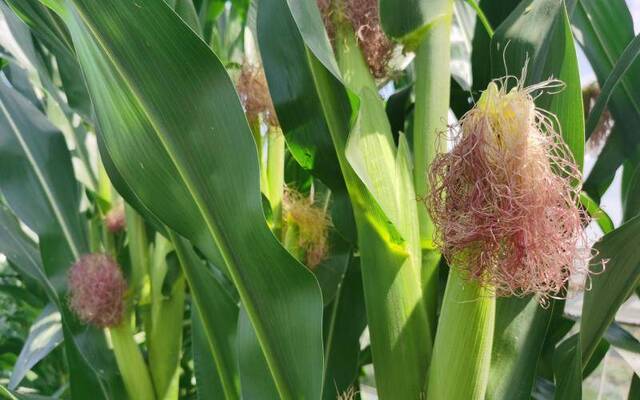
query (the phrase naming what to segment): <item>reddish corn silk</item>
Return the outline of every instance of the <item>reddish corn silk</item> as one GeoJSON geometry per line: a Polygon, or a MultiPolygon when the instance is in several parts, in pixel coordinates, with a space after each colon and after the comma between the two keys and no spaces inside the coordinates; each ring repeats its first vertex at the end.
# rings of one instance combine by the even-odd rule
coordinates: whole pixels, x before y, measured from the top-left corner
{"type": "MultiPolygon", "coordinates": [[[[351,25],[356,34],[357,40],[372,74],[376,78],[383,78],[388,75],[388,64],[392,57],[393,49],[394,45],[385,34],[380,24],[378,0],[344,0],[342,3],[343,8],[342,12],[351,25]]],[[[318,6],[321,12],[328,34],[332,40],[335,36],[335,29],[332,19],[333,10],[332,5],[332,0],[317,0],[318,6]]]]}
{"type": "Polygon", "coordinates": [[[83,322],[102,328],[117,326],[122,322],[125,307],[124,298],[127,288],[127,283],[118,264],[110,257],[104,254],[93,253],[84,255],[71,267],[68,276],[68,281],[70,294],[69,301],[70,308],[78,317],[83,322]]]}
{"type": "Polygon", "coordinates": [[[123,203],[119,203],[114,207],[105,215],[104,222],[106,227],[108,231],[112,233],[116,233],[120,232],[124,229],[126,225],[125,210],[123,203]]]}
{"type": "Polygon", "coordinates": [[[572,273],[588,273],[592,252],[583,248],[587,243],[584,227],[588,222],[588,215],[578,207],[581,173],[561,136],[554,128],[555,116],[535,107],[532,92],[557,88],[563,83],[551,81],[524,88],[520,82],[508,92],[505,80],[490,83],[473,109],[468,112],[453,129],[455,145],[450,152],[438,155],[432,164],[429,174],[430,194],[426,200],[430,214],[437,228],[435,242],[451,265],[461,271],[464,276],[494,289],[498,296],[540,294],[543,304],[549,296],[556,296],[565,286],[572,273]]]}
{"type": "Polygon", "coordinates": [[[286,188],[283,200],[285,228],[295,225],[298,229],[298,244],[305,252],[305,264],[312,269],[318,266],[325,258],[328,251],[328,234],[331,223],[330,219],[327,215],[326,211],[313,205],[313,201],[294,190],[286,188]]]}

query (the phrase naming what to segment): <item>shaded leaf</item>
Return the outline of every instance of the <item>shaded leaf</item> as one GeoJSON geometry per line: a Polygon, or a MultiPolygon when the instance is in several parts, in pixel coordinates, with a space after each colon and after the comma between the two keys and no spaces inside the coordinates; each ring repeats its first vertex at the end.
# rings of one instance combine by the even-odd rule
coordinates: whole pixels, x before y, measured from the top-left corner
{"type": "Polygon", "coordinates": [[[13,390],[18,386],[29,370],[58,346],[63,340],[62,328],[60,315],[53,304],[49,304],[42,312],[30,327],[29,334],[15,364],[14,368],[12,372],[8,387],[13,390]]]}

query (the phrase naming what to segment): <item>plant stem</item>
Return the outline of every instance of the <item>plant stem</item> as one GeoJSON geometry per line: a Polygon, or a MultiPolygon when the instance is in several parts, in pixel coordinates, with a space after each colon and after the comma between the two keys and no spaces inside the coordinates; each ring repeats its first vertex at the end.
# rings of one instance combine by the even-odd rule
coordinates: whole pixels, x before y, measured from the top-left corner
{"type": "MultiPolygon", "coordinates": [[[[428,168],[440,149],[438,134],[446,131],[449,105],[450,81],[450,37],[452,13],[452,0],[439,1],[438,8],[442,10],[441,16],[427,29],[416,52],[415,67],[416,72],[415,95],[415,110],[413,140],[414,158],[414,183],[417,199],[424,199],[428,194],[428,168]]],[[[418,211],[422,257],[422,280],[426,309],[431,326],[435,330],[438,284],[438,267],[440,256],[433,244],[434,226],[424,205],[418,204],[418,211]]]]}
{"type": "Polygon", "coordinates": [[[129,251],[131,262],[131,274],[130,283],[136,296],[139,297],[143,288],[145,279],[149,272],[149,242],[147,236],[144,220],[131,206],[125,203],[125,212],[127,228],[127,234],[129,245],[129,251]]]}
{"type": "Polygon", "coordinates": [[[148,337],[149,361],[151,376],[159,400],[178,399],[180,364],[180,358],[182,343],[182,323],[184,311],[185,287],[185,278],[181,271],[177,259],[173,258],[174,263],[172,267],[177,270],[178,276],[171,284],[169,293],[164,293],[163,290],[170,266],[168,262],[167,255],[173,248],[172,244],[158,233],[150,272],[151,292],[151,331],[148,337]]]}
{"type": "Polygon", "coordinates": [[[427,396],[428,400],[484,400],[489,376],[495,317],[495,296],[490,289],[480,286],[474,282],[465,281],[455,268],[451,268],[446,288],[428,376],[427,396]]]}
{"type": "Polygon", "coordinates": [[[284,172],[285,150],[285,140],[282,131],[279,127],[269,127],[268,136],[268,150],[267,171],[269,199],[272,209],[272,215],[274,223],[273,229],[275,236],[281,238],[282,230],[282,203],[284,187],[284,172]]]}
{"type": "Polygon", "coordinates": [[[142,400],[152,400],[156,398],[147,367],[140,351],[133,337],[130,318],[124,318],[124,320],[119,326],[108,328],[110,335],[117,364],[121,373],[126,389],[131,399],[142,400]]]}

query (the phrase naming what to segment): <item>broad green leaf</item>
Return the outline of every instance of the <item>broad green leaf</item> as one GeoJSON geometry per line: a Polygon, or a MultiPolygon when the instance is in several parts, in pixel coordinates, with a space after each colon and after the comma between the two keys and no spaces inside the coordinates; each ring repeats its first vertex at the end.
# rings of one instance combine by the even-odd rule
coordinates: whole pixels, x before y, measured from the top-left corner
{"type": "Polygon", "coordinates": [[[96,112],[103,147],[116,168],[108,172],[125,181],[124,192],[134,193],[133,203],[140,203],[170,228],[191,241],[210,259],[222,258],[246,308],[282,398],[315,398],[321,391],[322,346],[320,334],[322,302],[317,283],[309,271],[291,257],[271,233],[264,218],[259,189],[258,161],[253,139],[232,83],[219,59],[176,15],[164,2],[142,0],[134,3],[123,0],[96,2],[85,0],[67,0],[64,17],[70,31],[96,112]],[[187,65],[176,60],[189,60],[187,65]]]}
{"type": "Polygon", "coordinates": [[[286,0],[290,15],[294,19],[296,27],[306,46],[316,57],[336,78],[340,79],[341,74],[332,50],[332,47],[325,29],[317,6],[312,2],[308,1],[286,0]]]}
{"type": "Polygon", "coordinates": [[[580,335],[574,335],[559,345],[554,356],[554,372],[556,376],[556,387],[554,400],[582,400],[582,375],[580,335]]]}
{"type": "Polygon", "coordinates": [[[538,297],[528,297],[519,299],[503,298],[496,299],[496,308],[495,334],[493,342],[490,377],[486,395],[486,399],[504,400],[529,399],[534,384],[536,373],[536,366],[547,332],[549,323],[551,319],[552,309],[545,309],[540,306],[538,297]]]}
{"type": "Polygon", "coordinates": [[[590,291],[585,292],[582,313],[581,326],[583,365],[588,362],[592,355],[598,342],[613,320],[618,309],[633,292],[640,282],[640,254],[630,244],[640,236],[640,217],[635,217],[602,238],[595,246],[599,253],[593,263],[598,263],[602,260],[607,260],[604,271],[591,277],[592,286],[590,291]]]}
{"type": "Polygon", "coordinates": [[[634,336],[619,325],[617,323],[613,322],[604,334],[604,338],[609,343],[614,346],[615,350],[627,363],[634,371],[637,376],[640,376],[640,342],[634,336]]]}
{"type": "Polygon", "coordinates": [[[198,399],[221,399],[225,398],[223,387],[220,381],[215,362],[211,353],[205,329],[199,316],[200,312],[197,309],[197,305],[194,304],[191,315],[192,327],[192,347],[194,368],[194,372],[196,380],[196,388],[198,399]]]}
{"type": "MultiPolygon", "coordinates": [[[[604,87],[606,81],[624,50],[634,37],[633,22],[627,6],[624,0],[614,0],[603,2],[596,0],[577,0],[572,16],[572,22],[574,26],[575,36],[583,49],[598,79],[600,87],[604,87]]],[[[638,145],[637,127],[640,123],[640,94],[636,89],[640,83],[640,61],[636,60],[622,79],[620,83],[612,93],[609,108],[625,144],[622,149],[627,156],[631,155],[638,145]]]]}
{"type": "Polygon", "coordinates": [[[596,102],[592,108],[586,124],[586,134],[587,138],[594,132],[605,108],[618,84],[620,83],[623,77],[632,65],[640,53],[640,35],[634,38],[628,45],[620,56],[610,74],[604,84],[601,91],[596,100],[596,102]]]}
{"type": "Polygon", "coordinates": [[[60,314],[54,305],[50,303],[44,309],[29,329],[29,334],[19,355],[12,372],[8,387],[13,391],[18,386],[29,370],[58,346],[62,342],[63,338],[61,320],[60,314]]]}
{"type": "Polygon", "coordinates": [[[614,321],[607,329],[603,336],[606,341],[615,347],[621,349],[631,352],[640,354],[640,341],[636,338],[619,324],[614,321]]]}
{"type": "Polygon", "coordinates": [[[237,336],[236,343],[239,353],[240,379],[242,394],[242,398],[250,399],[257,398],[268,400],[272,399],[275,400],[279,399],[278,393],[273,381],[269,376],[268,367],[263,354],[259,349],[259,344],[254,331],[251,327],[246,312],[242,307],[238,319],[237,336]]]}
{"type": "Polygon", "coordinates": [[[199,22],[197,13],[195,9],[194,4],[192,0],[176,0],[174,8],[176,12],[190,28],[200,36],[201,36],[201,30],[199,22]]]}
{"type": "Polygon", "coordinates": [[[366,325],[366,318],[361,275],[360,270],[359,260],[353,259],[339,287],[338,292],[333,302],[325,310],[324,334],[325,338],[325,369],[323,377],[324,382],[323,399],[330,400],[336,399],[339,393],[343,393],[355,384],[358,374],[360,347],[360,337],[366,325]]]}
{"type": "Polygon", "coordinates": [[[199,313],[197,318],[203,329],[203,334],[214,361],[216,372],[216,379],[220,384],[226,399],[235,399],[240,398],[240,393],[237,355],[235,351],[235,344],[236,328],[238,317],[238,307],[207,268],[206,264],[200,260],[188,241],[171,232],[170,235],[192,294],[195,307],[193,311],[199,313]]]}

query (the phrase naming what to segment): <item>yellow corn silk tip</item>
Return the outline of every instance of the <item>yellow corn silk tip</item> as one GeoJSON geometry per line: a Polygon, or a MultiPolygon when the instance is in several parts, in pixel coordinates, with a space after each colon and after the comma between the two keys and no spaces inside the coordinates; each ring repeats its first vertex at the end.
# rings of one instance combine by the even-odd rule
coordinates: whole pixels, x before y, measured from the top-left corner
{"type": "Polygon", "coordinates": [[[486,138],[489,143],[497,145],[501,149],[507,151],[516,150],[526,143],[530,129],[534,126],[535,110],[535,105],[530,95],[524,90],[515,87],[507,93],[503,88],[499,88],[495,82],[491,82],[481,96],[476,106],[480,118],[488,123],[491,131],[486,138]]]}

